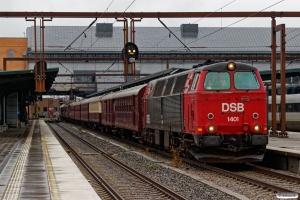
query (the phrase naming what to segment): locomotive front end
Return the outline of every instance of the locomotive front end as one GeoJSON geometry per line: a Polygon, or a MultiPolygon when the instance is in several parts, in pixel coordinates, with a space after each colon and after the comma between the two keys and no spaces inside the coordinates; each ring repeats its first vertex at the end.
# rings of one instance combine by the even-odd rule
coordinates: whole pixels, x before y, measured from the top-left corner
{"type": "Polygon", "coordinates": [[[259,74],[256,68],[242,63],[228,62],[230,63],[219,63],[205,67],[195,71],[194,77],[189,90],[185,97],[187,103],[185,119],[186,122],[185,131],[193,136],[194,141],[194,145],[191,145],[189,152],[197,159],[204,162],[255,162],[262,161],[268,141],[266,118],[266,94],[259,74]]]}

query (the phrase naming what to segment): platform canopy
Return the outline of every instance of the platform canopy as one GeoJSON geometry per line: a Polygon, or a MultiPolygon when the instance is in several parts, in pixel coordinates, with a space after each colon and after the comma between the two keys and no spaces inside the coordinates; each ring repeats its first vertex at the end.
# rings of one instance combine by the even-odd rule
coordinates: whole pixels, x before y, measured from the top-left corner
{"type": "MultiPolygon", "coordinates": [[[[33,70],[16,70],[12,71],[0,71],[0,94],[2,97],[14,92],[22,92],[26,94],[27,92],[31,91],[32,94],[34,94],[35,87],[34,72],[33,70]]],[[[56,77],[59,70],[59,68],[48,68],[46,73],[46,77],[45,88],[47,92],[51,87],[56,77]]]]}

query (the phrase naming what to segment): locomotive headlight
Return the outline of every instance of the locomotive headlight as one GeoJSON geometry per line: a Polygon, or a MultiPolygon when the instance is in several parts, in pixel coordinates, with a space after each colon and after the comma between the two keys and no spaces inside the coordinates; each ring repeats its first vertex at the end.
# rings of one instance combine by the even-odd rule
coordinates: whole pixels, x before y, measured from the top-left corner
{"type": "Polygon", "coordinates": [[[255,124],[253,130],[256,132],[260,132],[261,128],[260,125],[257,124],[256,126],[255,124]]]}
{"type": "Polygon", "coordinates": [[[216,129],[214,125],[209,125],[208,128],[208,132],[213,133],[216,129]]]}
{"type": "Polygon", "coordinates": [[[235,70],[236,66],[234,62],[229,62],[227,65],[228,70],[233,71],[231,70],[235,70]]]}

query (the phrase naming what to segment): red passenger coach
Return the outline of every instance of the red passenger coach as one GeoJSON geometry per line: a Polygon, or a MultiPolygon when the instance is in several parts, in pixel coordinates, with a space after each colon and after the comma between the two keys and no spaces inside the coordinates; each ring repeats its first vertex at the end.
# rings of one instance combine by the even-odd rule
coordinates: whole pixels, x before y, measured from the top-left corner
{"type": "Polygon", "coordinates": [[[114,100],[115,118],[115,126],[121,129],[121,132],[123,132],[123,135],[128,135],[127,129],[136,132],[141,132],[142,130],[142,115],[140,114],[142,110],[142,100],[146,86],[146,84],[142,85],[123,90],[122,90],[118,92],[113,96],[114,100]]]}
{"type": "Polygon", "coordinates": [[[113,98],[115,94],[116,93],[109,93],[111,94],[107,94],[101,98],[102,114],[102,123],[105,127],[104,131],[110,132],[111,128],[115,126],[115,119],[114,102],[113,98]]]}
{"type": "Polygon", "coordinates": [[[65,119],[69,117],[68,110],[68,105],[64,104],[60,106],[61,118],[64,118],[65,119]]]}
{"type": "Polygon", "coordinates": [[[177,149],[188,157],[192,156],[201,161],[206,162],[241,162],[262,161],[268,141],[266,117],[266,93],[258,70],[254,67],[243,63],[225,62],[206,66],[158,79],[150,82],[146,89],[144,102],[145,112],[145,129],[141,136],[147,141],[151,141],[151,144],[162,147],[169,150],[173,149],[177,149]]]}
{"type": "Polygon", "coordinates": [[[81,102],[75,102],[70,105],[74,107],[74,119],[78,121],[81,121],[81,102]]]}
{"type": "Polygon", "coordinates": [[[95,129],[100,127],[101,126],[102,112],[101,100],[102,96],[98,96],[91,98],[88,103],[89,105],[89,122],[88,122],[91,126],[91,127],[95,129]]]}
{"type": "Polygon", "coordinates": [[[72,120],[73,119],[74,121],[75,117],[75,105],[73,105],[77,103],[76,102],[72,102],[74,103],[69,104],[68,109],[69,114],[69,118],[72,120]]]}
{"type": "Polygon", "coordinates": [[[82,123],[84,123],[83,125],[87,122],[89,121],[89,99],[85,99],[85,100],[78,102],[80,103],[81,115],[80,119],[82,123]]]}

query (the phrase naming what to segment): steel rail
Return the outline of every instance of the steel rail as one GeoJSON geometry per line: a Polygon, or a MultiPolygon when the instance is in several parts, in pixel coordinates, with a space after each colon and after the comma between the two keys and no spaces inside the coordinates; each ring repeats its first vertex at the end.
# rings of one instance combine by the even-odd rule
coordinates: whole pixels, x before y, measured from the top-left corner
{"type": "Polygon", "coordinates": [[[169,189],[161,185],[154,181],[137,171],[128,166],[114,158],[110,155],[92,144],[81,138],[64,127],[63,127],[56,123],[59,126],[76,138],[82,142],[96,151],[100,153],[108,159],[110,160],[134,176],[140,179],[154,187],[171,198],[178,200],[185,200],[187,199],[183,197],[169,189]]]}
{"type": "Polygon", "coordinates": [[[287,181],[292,181],[298,183],[300,183],[300,178],[298,177],[288,175],[279,173],[265,169],[254,166],[250,166],[254,171],[265,174],[281,178],[282,179],[289,180],[287,181]]]}
{"type": "Polygon", "coordinates": [[[60,139],[72,153],[76,158],[84,167],[93,177],[97,182],[100,185],[114,198],[120,200],[124,200],[118,193],[118,192],[113,189],[94,169],[86,162],[84,160],[69,144],[51,125],[49,125],[50,128],[60,139]]]}
{"type": "MultiPolygon", "coordinates": [[[[282,192],[286,192],[297,193],[300,197],[300,193],[284,188],[279,187],[265,182],[256,180],[242,175],[236,174],[233,172],[219,168],[206,164],[191,160],[186,158],[182,158],[183,161],[189,164],[200,167],[204,169],[209,170],[228,177],[234,178],[238,180],[252,184],[264,188],[268,188],[272,190],[273,191],[282,192]]],[[[147,147],[148,148],[153,152],[157,152],[158,154],[172,158],[172,154],[152,148],[147,147]]],[[[138,147],[140,148],[144,148],[145,146],[142,145],[131,141],[126,140],[122,140],[120,141],[125,142],[138,147]]],[[[120,140],[120,139],[111,135],[107,134],[104,134],[115,139],[120,140]]],[[[284,177],[289,178],[289,175],[284,177]]]]}

